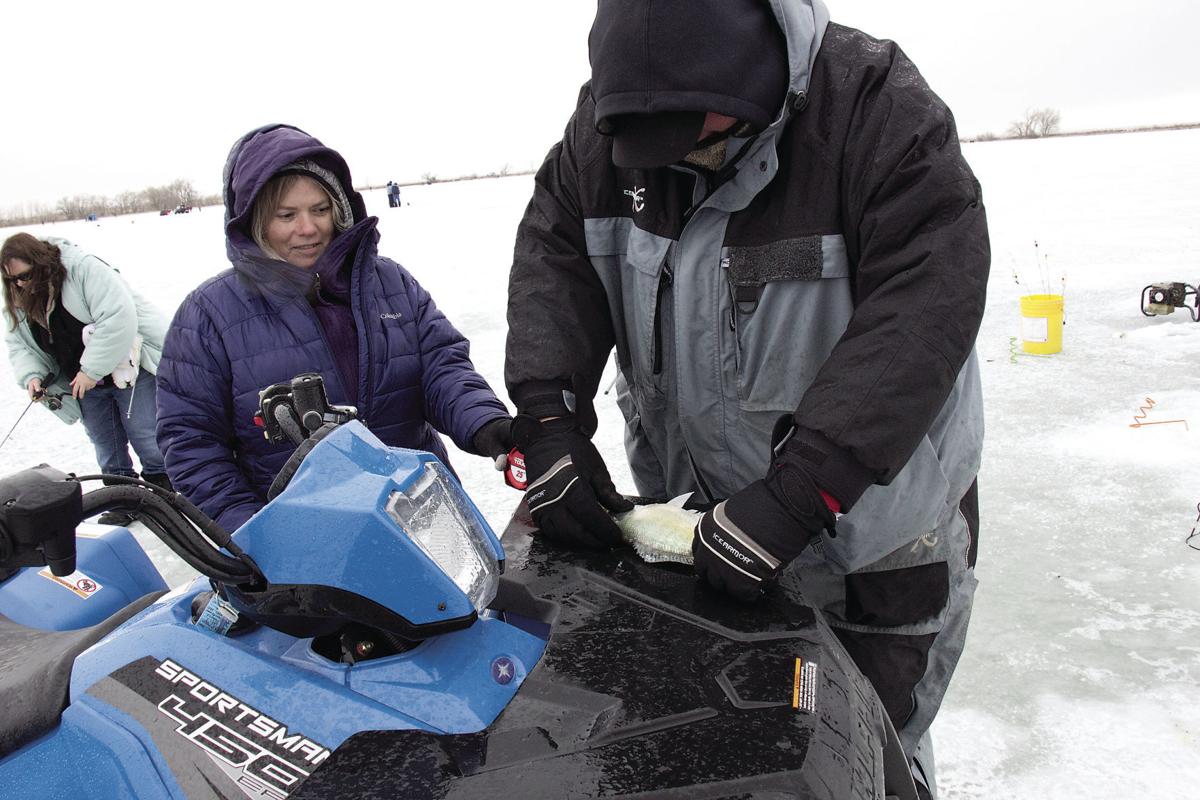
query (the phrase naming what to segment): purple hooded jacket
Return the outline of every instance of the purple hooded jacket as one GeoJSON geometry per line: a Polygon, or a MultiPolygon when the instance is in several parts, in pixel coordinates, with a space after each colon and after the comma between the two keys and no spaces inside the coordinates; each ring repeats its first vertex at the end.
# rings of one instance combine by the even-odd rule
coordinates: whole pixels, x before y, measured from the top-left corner
{"type": "Polygon", "coordinates": [[[473,453],[472,437],[486,423],[509,414],[469,360],[469,343],[437,309],[431,297],[402,266],[377,254],[377,218],[367,216],[362,197],[353,190],[348,166],[339,154],[297,128],[275,124],[251,132],[234,144],[224,171],[227,254],[233,267],[202,284],[183,301],[168,330],[158,373],[158,440],[173,486],[229,531],[237,528],[265,504],[267,490],[294,447],[267,442],[253,422],[261,389],[308,371],[322,374],[331,403],[356,405],[360,419],[386,444],[429,451],[449,463],[437,430],[447,434],[459,448],[473,453]],[[334,174],[350,202],[354,224],[335,238],[314,271],[264,256],[248,233],[254,198],[273,174],[300,159],[310,159],[334,174]],[[317,272],[328,273],[325,257],[350,260],[348,298],[357,335],[357,369],[339,369],[338,357],[353,348],[331,342],[307,297],[317,272]],[[357,374],[357,386],[346,386],[344,376],[357,374]]]}

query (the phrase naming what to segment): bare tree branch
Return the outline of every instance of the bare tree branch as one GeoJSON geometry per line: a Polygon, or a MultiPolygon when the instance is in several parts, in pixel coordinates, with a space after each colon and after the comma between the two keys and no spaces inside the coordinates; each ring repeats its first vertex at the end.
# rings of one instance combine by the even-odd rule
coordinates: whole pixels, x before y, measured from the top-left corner
{"type": "Polygon", "coordinates": [[[1039,138],[1057,133],[1060,125],[1061,116],[1058,110],[1051,108],[1044,108],[1035,110],[1027,110],[1024,117],[1010,123],[1007,133],[1011,138],[1039,138]]]}

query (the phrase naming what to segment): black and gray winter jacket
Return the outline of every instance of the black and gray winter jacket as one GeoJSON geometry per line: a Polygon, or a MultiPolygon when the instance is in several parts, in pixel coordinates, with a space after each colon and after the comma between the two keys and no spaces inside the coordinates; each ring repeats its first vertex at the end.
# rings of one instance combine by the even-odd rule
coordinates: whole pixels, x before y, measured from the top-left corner
{"type": "Polygon", "coordinates": [[[510,283],[506,383],[518,407],[550,385],[573,389],[585,429],[596,424],[591,404],[609,353],[616,348],[628,454],[639,493],[660,498],[695,490],[724,498],[766,473],[772,427],[781,414],[794,413],[800,439],[830,454],[814,472],[816,482],[850,508],[825,552],[848,571],[870,563],[949,520],[978,471],[983,431],[982,400],[973,343],[982,318],[990,256],[979,185],[961,154],[951,113],[896,45],[830,22],[821,0],[770,0],[788,40],[791,84],[774,124],[753,138],[731,140],[724,174],[715,175],[681,165],[651,171],[614,168],[609,140],[595,132],[593,100],[586,86],[572,120],[536,176],[536,189],[519,229],[510,283]]]}

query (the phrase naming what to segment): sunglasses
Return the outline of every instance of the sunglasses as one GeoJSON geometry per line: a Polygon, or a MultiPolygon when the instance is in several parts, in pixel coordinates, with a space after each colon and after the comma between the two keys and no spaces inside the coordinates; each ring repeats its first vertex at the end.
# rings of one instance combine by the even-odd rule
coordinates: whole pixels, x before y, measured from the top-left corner
{"type": "Polygon", "coordinates": [[[5,283],[17,285],[25,283],[33,280],[32,272],[30,271],[17,276],[13,276],[6,273],[2,276],[5,283]]]}

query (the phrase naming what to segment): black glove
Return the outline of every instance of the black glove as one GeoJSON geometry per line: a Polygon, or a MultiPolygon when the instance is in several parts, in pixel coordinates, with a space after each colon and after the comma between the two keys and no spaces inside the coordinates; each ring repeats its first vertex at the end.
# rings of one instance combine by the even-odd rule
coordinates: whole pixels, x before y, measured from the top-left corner
{"type": "Polygon", "coordinates": [[[807,470],[790,457],[785,449],[773,462],[766,478],[753,482],[703,515],[696,526],[692,548],[696,574],[714,587],[744,601],[754,600],[775,578],[780,570],[800,554],[809,543],[825,529],[833,530],[835,518],[807,470]]]}
{"type": "Polygon", "coordinates": [[[617,492],[602,458],[590,440],[579,428],[572,415],[542,422],[531,416],[519,415],[513,421],[512,433],[515,444],[523,454],[529,482],[525,498],[538,529],[547,536],[565,543],[594,548],[612,547],[621,543],[621,533],[609,514],[631,510],[634,505],[617,492]]]}
{"type": "Polygon", "coordinates": [[[494,460],[507,455],[513,448],[513,444],[511,431],[512,419],[507,417],[503,417],[489,421],[479,428],[472,438],[472,446],[477,453],[490,457],[494,460]]]}

